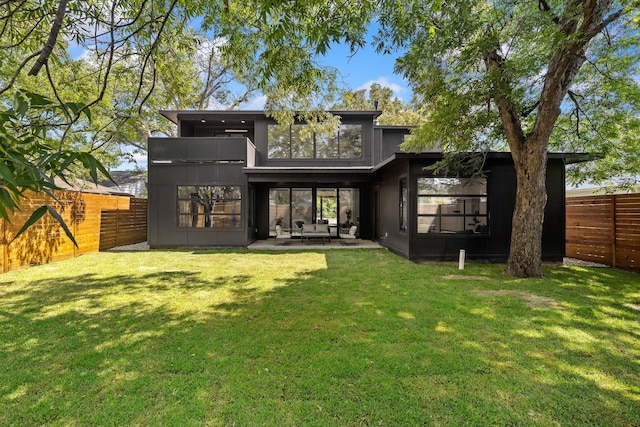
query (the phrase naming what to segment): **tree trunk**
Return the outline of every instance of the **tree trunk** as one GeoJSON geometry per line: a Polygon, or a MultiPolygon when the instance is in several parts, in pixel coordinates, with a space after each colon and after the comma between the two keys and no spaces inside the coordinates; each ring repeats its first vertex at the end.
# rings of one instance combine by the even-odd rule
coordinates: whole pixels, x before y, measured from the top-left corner
{"type": "Polygon", "coordinates": [[[547,143],[530,137],[521,144],[521,148],[512,152],[517,179],[517,188],[512,227],[511,244],[506,272],[510,275],[523,278],[534,277],[542,277],[542,235],[544,216],[544,211],[547,199],[546,187],[547,143]]]}

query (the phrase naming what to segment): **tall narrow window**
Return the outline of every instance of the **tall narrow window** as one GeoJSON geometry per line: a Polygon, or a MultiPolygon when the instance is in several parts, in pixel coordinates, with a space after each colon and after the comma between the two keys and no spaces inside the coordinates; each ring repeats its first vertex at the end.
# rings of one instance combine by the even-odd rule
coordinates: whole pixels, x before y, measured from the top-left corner
{"type": "Polygon", "coordinates": [[[275,233],[275,226],[280,225],[284,228],[290,228],[291,223],[290,190],[287,188],[275,188],[269,190],[269,229],[275,233]]]}
{"type": "Polygon", "coordinates": [[[301,125],[297,124],[291,126],[291,157],[294,158],[306,159],[313,158],[314,153],[313,144],[313,133],[308,125],[301,125]]]}
{"type": "Polygon", "coordinates": [[[355,224],[359,226],[359,218],[360,214],[359,209],[360,204],[359,189],[355,188],[341,188],[339,191],[339,226],[347,228],[355,224]]]}
{"type": "Polygon", "coordinates": [[[301,224],[311,224],[313,221],[313,192],[311,188],[293,188],[291,191],[291,196],[292,223],[291,227],[294,231],[297,228],[301,228],[301,224]]]}
{"type": "Polygon", "coordinates": [[[340,125],[339,144],[340,154],[340,158],[359,158],[362,154],[362,125],[340,125]]]}
{"type": "Polygon", "coordinates": [[[417,233],[439,233],[443,234],[458,233],[465,233],[488,234],[487,184],[484,178],[475,179],[453,178],[418,178],[417,183],[417,233]]]}
{"type": "Polygon", "coordinates": [[[291,142],[290,128],[291,127],[277,124],[268,124],[268,134],[267,138],[268,142],[268,157],[276,159],[285,158],[290,158],[291,154],[291,147],[290,140],[291,142]]]}
{"type": "Polygon", "coordinates": [[[241,214],[241,186],[211,185],[183,185],[177,187],[178,219],[178,226],[190,228],[212,228],[233,229],[242,227],[241,214]]]}
{"type": "Polygon", "coordinates": [[[324,133],[316,133],[315,137],[316,149],[316,158],[339,158],[339,132],[326,132],[324,133]]]}
{"type": "Polygon", "coordinates": [[[400,181],[400,200],[399,207],[400,229],[402,231],[407,231],[408,221],[408,196],[407,179],[403,177],[400,181]]]}

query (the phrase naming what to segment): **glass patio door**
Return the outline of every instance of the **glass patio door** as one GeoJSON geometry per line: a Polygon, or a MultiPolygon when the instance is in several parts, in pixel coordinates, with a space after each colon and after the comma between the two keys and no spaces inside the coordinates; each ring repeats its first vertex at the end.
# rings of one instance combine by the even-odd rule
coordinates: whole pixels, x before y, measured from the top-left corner
{"type": "Polygon", "coordinates": [[[303,224],[311,224],[315,222],[324,222],[329,225],[332,236],[337,236],[339,228],[348,228],[353,225],[358,225],[360,212],[359,188],[342,188],[334,187],[332,188],[273,188],[269,190],[269,235],[274,237],[276,224],[280,224],[285,229],[292,229],[294,236],[303,224]]]}
{"type": "Polygon", "coordinates": [[[313,223],[313,193],[311,188],[271,188],[269,192],[269,236],[275,236],[275,226],[280,225],[285,229],[290,229],[294,232],[300,228],[302,223],[310,224],[313,223]]]}
{"type": "Polygon", "coordinates": [[[337,188],[323,188],[321,189],[317,189],[316,196],[316,220],[328,223],[330,225],[337,226],[337,188]]]}

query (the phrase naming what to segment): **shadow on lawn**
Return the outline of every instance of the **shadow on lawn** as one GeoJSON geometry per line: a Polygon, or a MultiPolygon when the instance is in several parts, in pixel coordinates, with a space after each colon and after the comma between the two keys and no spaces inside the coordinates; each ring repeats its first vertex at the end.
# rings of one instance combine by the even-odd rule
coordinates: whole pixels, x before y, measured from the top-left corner
{"type": "MultiPolygon", "coordinates": [[[[640,423],[638,376],[638,316],[621,304],[637,291],[637,283],[608,284],[619,276],[604,272],[551,269],[546,281],[523,281],[516,285],[538,294],[555,298],[568,308],[562,311],[529,309],[516,298],[480,298],[470,292],[478,284],[427,281],[433,266],[411,264],[392,255],[358,253],[347,259],[340,253],[325,253],[327,269],[301,270],[268,288],[260,287],[256,272],[237,272],[209,277],[195,270],[166,270],[132,276],[114,274],[105,278],[91,273],[41,280],[8,292],[1,292],[0,364],[7,367],[0,375],[0,424],[148,424],[161,425],[216,424],[413,425],[424,424],[577,425],[591,423],[629,425],[640,423]],[[390,280],[385,272],[402,270],[402,279],[390,280]]],[[[505,282],[493,276],[481,286],[499,288],[505,282]]]]}

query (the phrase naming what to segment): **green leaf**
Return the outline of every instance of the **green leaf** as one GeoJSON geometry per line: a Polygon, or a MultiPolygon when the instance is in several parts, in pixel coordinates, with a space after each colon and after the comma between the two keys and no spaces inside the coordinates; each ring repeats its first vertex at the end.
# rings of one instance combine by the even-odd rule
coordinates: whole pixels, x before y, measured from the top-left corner
{"type": "Polygon", "coordinates": [[[13,238],[11,242],[12,242],[25,232],[25,231],[46,214],[47,210],[47,206],[41,206],[33,212],[29,219],[25,223],[13,238]]]}
{"type": "Polygon", "coordinates": [[[97,174],[97,161],[91,154],[82,152],[77,155],[79,159],[88,171],[94,183],[98,181],[97,174]]]}
{"type": "Polygon", "coordinates": [[[67,237],[73,242],[76,247],[78,247],[78,245],[70,230],[66,224],[63,219],[56,210],[47,205],[43,205],[34,211],[30,217],[21,228],[13,238],[11,242],[15,240],[40,219],[48,212],[60,225],[63,229],[67,237]]]}
{"type": "Polygon", "coordinates": [[[0,216],[5,220],[11,224],[11,221],[9,216],[9,212],[13,213],[17,207],[14,200],[12,199],[11,194],[7,189],[0,187],[0,216]]]}
{"type": "Polygon", "coordinates": [[[73,235],[61,216],[52,208],[48,206],[46,206],[48,211],[51,216],[53,216],[63,229],[67,237],[72,241],[77,249],[78,245],[73,235]]]}

